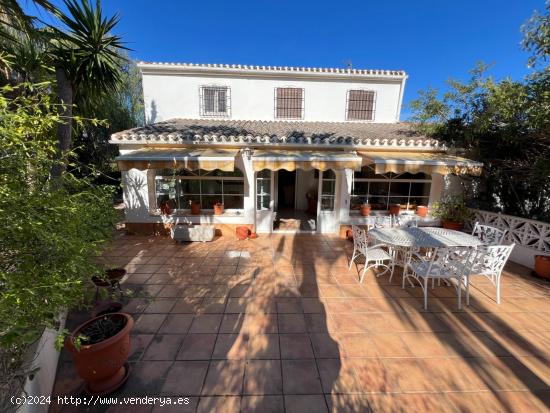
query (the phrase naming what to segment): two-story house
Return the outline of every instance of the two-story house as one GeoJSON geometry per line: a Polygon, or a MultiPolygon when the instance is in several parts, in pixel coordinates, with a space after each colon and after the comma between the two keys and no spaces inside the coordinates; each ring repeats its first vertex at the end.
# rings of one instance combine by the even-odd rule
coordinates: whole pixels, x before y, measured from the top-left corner
{"type": "Polygon", "coordinates": [[[437,141],[414,133],[410,125],[398,122],[407,75],[402,71],[204,64],[140,63],[147,125],[113,134],[110,142],[119,146],[118,166],[122,173],[127,228],[130,232],[151,233],[157,231],[169,216],[195,223],[213,224],[223,232],[239,225],[248,225],[258,232],[291,231],[339,232],[340,226],[364,222],[359,213],[360,204],[369,202],[374,214],[387,214],[390,205],[399,204],[403,214],[414,214],[417,205],[427,205],[441,198],[452,174],[479,173],[481,164],[447,154],[446,148],[437,141]],[[222,214],[214,215],[214,203],[225,206],[222,214]]]}

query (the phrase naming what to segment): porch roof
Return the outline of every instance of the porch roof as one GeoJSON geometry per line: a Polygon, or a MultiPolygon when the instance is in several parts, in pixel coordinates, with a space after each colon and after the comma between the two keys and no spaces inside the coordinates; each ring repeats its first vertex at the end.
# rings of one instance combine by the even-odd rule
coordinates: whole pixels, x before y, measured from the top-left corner
{"type": "Polygon", "coordinates": [[[317,169],[324,171],[330,169],[336,170],[345,169],[360,169],[362,159],[355,152],[333,151],[310,151],[270,150],[255,150],[252,158],[254,171],[260,171],[265,169],[274,170],[284,169],[290,171],[298,169],[306,170],[317,169]]]}
{"type": "Polygon", "coordinates": [[[235,157],[240,149],[198,149],[194,148],[180,149],[164,149],[146,148],[123,154],[115,158],[117,162],[119,170],[124,171],[134,168],[142,170],[152,168],[160,169],[167,168],[184,168],[194,170],[199,169],[210,170],[219,169],[225,171],[234,171],[235,163],[235,157]]]}
{"type": "Polygon", "coordinates": [[[401,173],[405,172],[416,173],[423,172],[429,174],[437,173],[444,175],[452,173],[459,175],[467,174],[474,175],[480,175],[482,170],[482,163],[464,158],[441,153],[421,152],[357,152],[362,158],[362,164],[373,166],[377,174],[383,174],[388,172],[401,173]]]}

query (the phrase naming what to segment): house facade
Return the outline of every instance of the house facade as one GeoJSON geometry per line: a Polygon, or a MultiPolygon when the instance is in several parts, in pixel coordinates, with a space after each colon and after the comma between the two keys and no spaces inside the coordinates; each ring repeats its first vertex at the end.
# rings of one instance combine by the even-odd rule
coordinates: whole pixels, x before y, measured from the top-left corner
{"type": "Polygon", "coordinates": [[[417,134],[410,125],[399,120],[407,74],[401,71],[228,65],[139,63],[142,74],[146,121],[145,126],[113,134],[109,143],[118,145],[120,153],[116,160],[122,173],[127,228],[130,232],[155,233],[168,221],[175,221],[214,225],[223,232],[233,232],[236,226],[247,225],[260,233],[279,231],[334,233],[351,224],[360,224],[366,220],[359,214],[360,204],[369,203],[373,214],[387,215],[390,205],[399,205],[402,214],[414,214],[417,206],[431,204],[452,188],[456,175],[465,173],[478,174],[481,164],[449,154],[440,142],[417,134]],[[224,213],[214,214],[214,205],[222,204],[224,213]]]}

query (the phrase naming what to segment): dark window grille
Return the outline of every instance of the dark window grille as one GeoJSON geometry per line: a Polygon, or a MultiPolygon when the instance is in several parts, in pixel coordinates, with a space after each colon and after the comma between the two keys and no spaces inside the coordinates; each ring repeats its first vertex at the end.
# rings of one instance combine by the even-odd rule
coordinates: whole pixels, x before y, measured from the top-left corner
{"type": "Polygon", "coordinates": [[[303,119],[304,115],[304,89],[300,88],[275,88],[275,118],[296,119],[303,119]]]}
{"type": "Polygon", "coordinates": [[[230,87],[202,86],[200,89],[200,115],[206,117],[230,117],[231,100],[230,87]]]}
{"type": "Polygon", "coordinates": [[[347,113],[346,120],[373,120],[375,111],[375,91],[357,90],[349,90],[347,96],[347,113]]]}

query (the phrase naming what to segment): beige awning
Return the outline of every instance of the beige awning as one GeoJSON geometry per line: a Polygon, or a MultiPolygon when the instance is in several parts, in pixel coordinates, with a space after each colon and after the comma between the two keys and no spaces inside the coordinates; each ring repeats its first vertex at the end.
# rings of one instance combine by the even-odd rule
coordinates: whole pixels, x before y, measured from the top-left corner
{"type": "Polygon", "coordinates": [[[252,158],[253,162],[253,170],[258,171],[266,169],[274,171],[284,169],[290,171],[298,169],[307,170],[317,169],[323,171],[331,169],[335,170],[348,169],[360,170],[361,166],[361,157],[357,156],[354,152],[332,151],[299,151],[277,150],[255,150],[252,158]]]}
{"type": "Polygon", "coordinates": [[[406,172],[413,173],[417,173],[421,172],[429,174],[437,173],[445,175],[453,173],[459,175],[468,174],[477,176],[481,174],[483,164],[479,162],[460,157],[440,153],[398,152],[358,152],[363,159],[362,164],[372,166],[377,174],[383,174],[388,172],[401,173],[406,172]]]}
{"type": "Polygon", "coordinates": [[[167,168],[196,170],[200,169],[207,170],[212,170],[219,169],[223,171],[234,171],[235,165],[235,157],[239,150],[237,149],[198,149],[194,148],[174,149],[162,149],[148,148],[135,151],[121,155],[115,158],[117,162],[119,170],[126,171],[134,168],[142,170],[149,169],[162,169],[167,168]]]}

